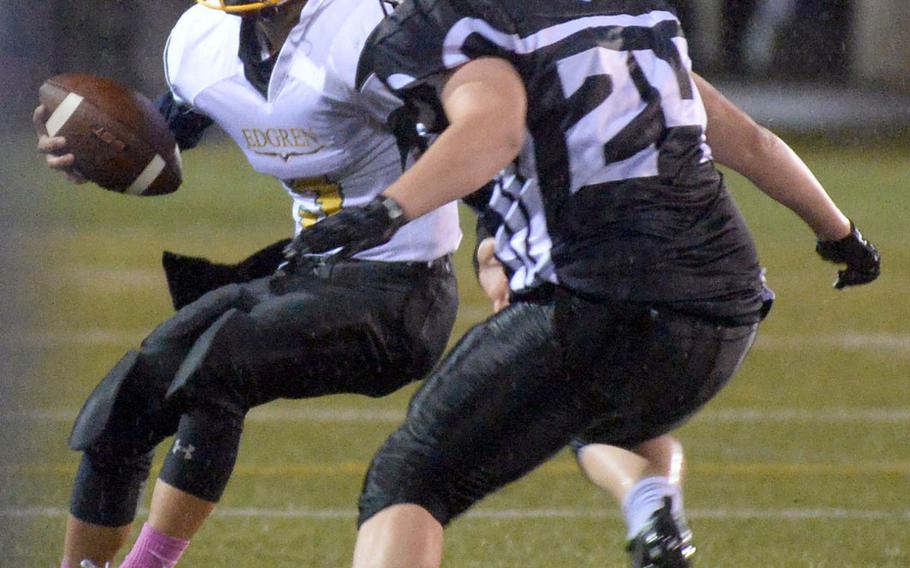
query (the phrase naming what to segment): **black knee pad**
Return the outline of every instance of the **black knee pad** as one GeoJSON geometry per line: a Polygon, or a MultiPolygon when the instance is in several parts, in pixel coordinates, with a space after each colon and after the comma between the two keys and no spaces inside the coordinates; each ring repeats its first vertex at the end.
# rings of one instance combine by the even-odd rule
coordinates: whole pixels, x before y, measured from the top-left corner
{"type": "Polygon", "coordinates": [[[250,342],[255,340],[256,332],[254,322],[250,316],[237,309],[230,309],[214,322],[196,341],[182,363],[166,393],[166,402],[182,408],[215,408],[242,417],[253,404],[254,379],[234,366],[231,355],[249,348],[250,342]]]}
{"type": "Polygon", "coordinates": [[[238,311],[231,308],[252,301],[249,294],[241,286],[231,285],[219,289],[180,311],[157,328],[144,340],[140,351],[129,351],[98,385],[86,401],[74,425],[69,442],[73,450],[101,449],[101,445],[116,446],[122,441],[146,445],[153,442],[150,448],[175,431],[181,408],[166,402],[166,392],[186,355],[198,337],[224,314],[238,311]]]}
{"type": "Polygon", "coordinates": [[[84,522],[107,527],[119,527],[131,523],[135,517],[139,499],[148,477],[153,455],[152,451],[135,454],[96,454],[90,451],[84,454],[75,479],[71,501],[70,510],[74,517],[84,522]]]}
{"type": "Polygon", "coordinates": [[[139,498],[148,476],[154,449],[177,424],[176,414],[169,422],[161,408],[167,383],[154,380],[154,373],[150,373],[144,355],[138,352],[129,352],[99,384],[87,400],[75,422],[69,441],[70,448],[85,451],[74,484],[71,503],[71,514],[84,522],[109,527],[119,527],[130,523],[135,516],[139,498]]]}
{"type": "Polygon", "coordinates": [[[574,404],[574,392],[580,388],[573,377],[564,376],[560,351],[549,333],[552,310],[544,306],[516,304],[468,332],[411,400],[406,421],[389,439],[373,460],[360,500],[360,523],[393,504],[411,503],[423,507],[443,526],[489,494],[524,475],[567,444],[572,434],[587,424],[589,413],[574,404]],[[510,366],[503,361],[522,362],[510,366]]]}
{"type": "Polygon", "coordinates": [[[387,441],[374,458],[366,477],[359,501],[358,527],[382,510],[397,504],[410,504],[419,505],[430,513],[442,526],[446,526],[452,519],[469,508],[484,492],[477,494],[471,490],[472,480],[468,476],[460,474],[456,469],[448,466],[443,455],[435,459],[427,455],[418,460],[412,459],[415,450],[419,451],[419,446],[405,430],[399,429],[387,441]]]}
{"type": "Polygon", "coordinates": [[[135,351],[129,351],[97,386],[85,402],[74,424],[69,440],[70,449],[82,451],[91,450],[116,452],[123,445],[137,447],[143,452],[153,448],[159,441],[171,433],[176,426],[176,414],[164,408],[164,394],[168,384],[153,372],[145,355],[135,351]]]}
{"type": "Polygon", "coordinates": [[[87,450],[112,430],[111,426],[115,413],[121,413],[120,409],[127,405],[128,389],[124,385],[137,375],[139,352],[131,351],[125,355],[96,387],[84,404],[75,422],[69,438],[69,447],[74,450],[87,450]]]}

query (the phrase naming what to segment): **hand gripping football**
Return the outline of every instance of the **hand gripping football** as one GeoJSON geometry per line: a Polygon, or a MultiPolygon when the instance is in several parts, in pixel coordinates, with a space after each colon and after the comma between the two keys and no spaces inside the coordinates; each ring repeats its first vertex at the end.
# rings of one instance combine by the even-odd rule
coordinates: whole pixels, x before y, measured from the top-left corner
{"type": "Polygon", "coordinates": [[[162,195],[176,191],[182,182],[182,167],[179,150],[165,120],[148,98],[111,79],[83,74],[65,74],[51,77],[39,89],[39,100],[48,110],[47,128],[49,136],[64,136],[67,141],[67,151],[75,155],[74,168],[80,175],[106,189],[121,193],[143,196],[162,195]]]}

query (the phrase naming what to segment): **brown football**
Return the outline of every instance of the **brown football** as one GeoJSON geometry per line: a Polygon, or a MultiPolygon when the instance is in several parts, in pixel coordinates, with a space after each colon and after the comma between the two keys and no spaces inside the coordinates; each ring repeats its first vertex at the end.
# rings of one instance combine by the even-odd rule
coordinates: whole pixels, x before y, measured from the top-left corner
{"type": "Polygon", "coordinates": [[[67,140],[67,150],[75,155],[74,169],[84,177],[109,190],[134,195],[148,196],[168,194],[177,190],[182,181],[182,167],[179,149],[163,117],[148,98],[128,87],[109,78],[76,73],[53,76],[39,88],[39,100],[48,110],[47,130],[51,136],[64,136],[67,140]]]}

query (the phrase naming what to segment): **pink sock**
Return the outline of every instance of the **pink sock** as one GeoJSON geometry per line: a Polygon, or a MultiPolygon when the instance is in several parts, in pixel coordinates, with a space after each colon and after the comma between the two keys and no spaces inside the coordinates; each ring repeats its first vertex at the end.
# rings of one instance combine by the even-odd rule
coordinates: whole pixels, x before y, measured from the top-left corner
{"type": "Polygon", "coordinates": [[[63,561],[62,559],[60,568],[72,568],[64,559],[63,561]]]}
{"type": "Polygon", "coordinates": [[[129,554],[120,568],[173,568],[189,545],[189,541],[164,535],[156,530],[149,524],[145,523],[137,540],[129,554]]]}

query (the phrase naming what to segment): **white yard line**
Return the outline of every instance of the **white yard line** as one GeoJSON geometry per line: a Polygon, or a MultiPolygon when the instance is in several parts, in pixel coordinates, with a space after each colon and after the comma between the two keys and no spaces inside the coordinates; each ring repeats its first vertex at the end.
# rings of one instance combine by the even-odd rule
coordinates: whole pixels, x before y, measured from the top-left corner
{"type": "MultiPolygon", "coordinates": [[[[785,423],[901,423],[910,422],[910,408],[905,407],[891,408],[870,407],[850,408],[840,407],[819,409],[783,408],[771,409],[749,408],[734,408],[719,410],[707,410],[697,415],[695,422],[730,423],[741,423],[745,424],[774,422],[785,423]]],[[[306,408],[296,409],[271,408],[267,406],[250,411],[248,421],[254,423],[306,422],[325,423],[397,423],[403,420],[406,409],[388,409],[345,407],[306,408]]],[[[68,422],[75,419],[79,409],[49,409],[19,410],[0,407],[0,423],[47,422],[68,422]]]]}
{"type": "Polygon", "coordinates": [[[842,334],[798,335],[762,335],[760,332],[755,344],[755,349],[790,350],[801,350],[809,348],[831,348],[849,350],[869,349],[895,351],[906,353],[910,353],[910,335],[904,334],[875,333],[869,334],[852,333],[842,334]]]}
{"type": "MultiPolygon", "coordinates": [[[[785,335],[759,334],[754,348],[758,350],[803,350],[809,348],[824,348],[848,350],[873,349],[910,354],[910,334],[873,333],[869,334],[849,333],[845,334],[785,335]]],[[[4,338],[3,341],[29,347],[49,347],[74,345],[85,346],[120,346],[127,348],[138,343],[151,330],[143,329],[94,329],[68,331],[63,333],[28,333],[22,336],[4,338]]]]}
{"type": "MultiPolygon", "coordinates": [[[[795,509],[748,509],[722,508],[718,509],[694,509],[687,512],[688,517],[697,520],[793,520],[904,521],[910,520],[910,510],[868,510],[833,508],[795,509]]],[[[618,518],[618,513],[611,509],[599,510],[573,509],[481,509],[467,513],[466,518],[507,520],[550,519],[581,519],[618,518]]],[[[316,520],[333,519],[351,520],[356,518],[356,509],[275,509],[255,507],[220,507],[215,512],[216,516],[235,518],[312,519],[316,520]]],[[[67,509],[55,507],[10,507],[0,509],[0,518],[54,518],[67,516],[67,509]]],[[[140,511],[141,516],[147,515],[147,511],[140,511]]]]}
{"type": "Polygon", "coordinates": [[[125,349],[138,345],[138,342],[151,330],[131,330],[101,329],[96,328],[62,333],[28,333],[20,338],[6,338],[11,343],[17,343],[23,346],[35,348],[42,348],[68,346],[96,346],[100,347],[113,346],[121,346],[125,349]]]}

